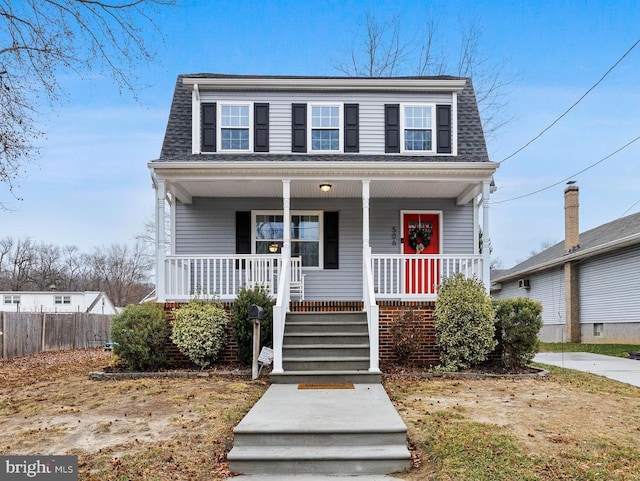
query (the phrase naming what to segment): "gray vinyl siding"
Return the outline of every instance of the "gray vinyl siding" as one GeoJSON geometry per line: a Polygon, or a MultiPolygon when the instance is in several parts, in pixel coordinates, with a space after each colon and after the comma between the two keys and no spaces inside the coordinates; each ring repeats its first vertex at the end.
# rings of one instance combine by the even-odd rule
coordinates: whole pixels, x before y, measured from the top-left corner
{"type": "Polygon", "coordinates": [[[333,93],[329,94],[320,92],[214,92],[202,91],[201,96],[201,102],[252,102],[269,103],[269,154],[291,154],[291,103],[355,103],[359,104],[359,118],[360,154],[384,154],[384,105],[390,103],[423,103],[452,104],[452,93],[435,93],[417,94],[388,92],[380,93],[333,93]]]}
{"type": "Polygon", "coordinates": [[[589,323],[609,323],[640,322],[640,246],[635,246],[616,252],[590,259],[579,264],[580,300],[580,319],[582,324],[589,323]]]}
{"type": "MultiPolygon", "coordinates": [[[[305,269],[305,299],[310,300],[362,300],[362,200],[355,198],[341,199],[291,199],[291,211],[304,210],[339,211],[339,270],[305,269]]],[[[175,255],[235,255],[235,212],[255,210],[282,210],[282,200],[277,198],[254,199],[250,198],[193,198],[193,204],[186,205],[176,201],[175,246],[175,255]]],[[[401,252],[400,237],[400,210],[443,210],[443,253],[456,254],[474,254],[473,223],[473,205],[457,206],[453,200],[437,199],[372,199],[370,207],[370,243],[373,253],[397,254],[401,252]],[[392,227],[397,229],[396,246],[392,245],[392,227]]]]}
{"type": "Polygon", "coordinates": [[[530,280],[530,289],[518,288],[518,279],[502,283],[502,288],[499,292],[492,294],[497,298],[506,298],[527,297],[541,302],[543,307],[542,316],[545,325],[551,325],[564,324],[566,317],[565,295],[564,282],[564,271],[562,266],[544,271],[523,277],[530,280]]]}

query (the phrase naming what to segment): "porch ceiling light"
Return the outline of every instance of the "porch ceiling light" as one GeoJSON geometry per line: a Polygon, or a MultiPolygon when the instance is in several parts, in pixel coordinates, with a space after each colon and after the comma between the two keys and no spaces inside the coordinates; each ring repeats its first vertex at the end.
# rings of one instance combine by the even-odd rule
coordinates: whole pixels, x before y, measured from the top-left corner
{"type": "Polygon", "coordinates": [[[331,190],[332,186],[331,184],[327,183],[321,183],[319,187],[322,192],[328,192],[331,190]]]}

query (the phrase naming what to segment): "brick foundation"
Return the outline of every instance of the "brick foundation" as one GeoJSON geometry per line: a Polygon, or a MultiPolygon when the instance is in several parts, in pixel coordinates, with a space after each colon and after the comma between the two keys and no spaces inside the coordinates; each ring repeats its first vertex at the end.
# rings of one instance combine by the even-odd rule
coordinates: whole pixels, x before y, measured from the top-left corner
{"type": "MultiPolygon", "coordinates": [[[[392,344],[391,327],[394,317],[406,310],[413,309],[421,318],[420,331],[423,338],[422,349],[409,359],[412,364],[418,366],[429,366],[439,363],[439,352],[435,342],[435,332],[433,312],[435,308],[435,302],[407,301],[381,301],[378,303],[379,309],[379,345],[380,361],[382,365],[394,362],[396,358],[392,344]]],[[[290,306],[292,312],[363,312],[363,301],[293,301],[290,306]]],[[[218,359],[220,363],[237,363],[237,345],[232,335],[230,327],[227,327],[227,341],[218,359]]],[[[180,353],[176,345],[169,338],[169,358],[174,365],[183,366],[190,364],[189,360],[180,353]]],[[[174,319],[173,310],[179,307],[184,303],[176,302],[162,304],[171,324],[174,319]]],[[[231,319],[231,302],[222,302],[221,304],[231,319]]]]}

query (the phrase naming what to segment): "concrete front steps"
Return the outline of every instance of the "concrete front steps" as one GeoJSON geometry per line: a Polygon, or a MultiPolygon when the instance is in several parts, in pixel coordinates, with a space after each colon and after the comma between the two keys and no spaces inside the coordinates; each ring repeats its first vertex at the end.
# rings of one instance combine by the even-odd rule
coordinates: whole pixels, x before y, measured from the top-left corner
{"type": "Polygon", "coordinates": [[[234,446],[228,455],[229,468],[234,472],[252,476],[305,475],[348,476],[381,475],[402,471],[409,467],[410,454],[406,442],[406,427],[390,401],[381,384],[354,384],[349,388],[321,387],[309,389],[293,384],[273,384],[234,430],[234,446]]]}
{"type": "Polygon", "coordinates": [[[380,383],[380,373],[369,372],[370,361],[368,328],[366,314],[361,312],[323,312],[319,313],[287,313],[283,343],[283,367],[284,373],[272,374],[270,380],[274,383],[294,384],[301,383],[380,383]]]}

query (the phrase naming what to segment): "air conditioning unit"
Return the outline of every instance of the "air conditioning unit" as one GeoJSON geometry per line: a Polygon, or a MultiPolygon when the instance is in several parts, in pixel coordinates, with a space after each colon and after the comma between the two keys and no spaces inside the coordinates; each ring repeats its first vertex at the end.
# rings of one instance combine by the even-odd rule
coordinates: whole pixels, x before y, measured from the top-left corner
{"type": "Polygon", "coordinates": [[[529,279],[519,279],[518,284],[518,286],[519,288],[528,289],[530,288],[530,283],[529,279]]]}

